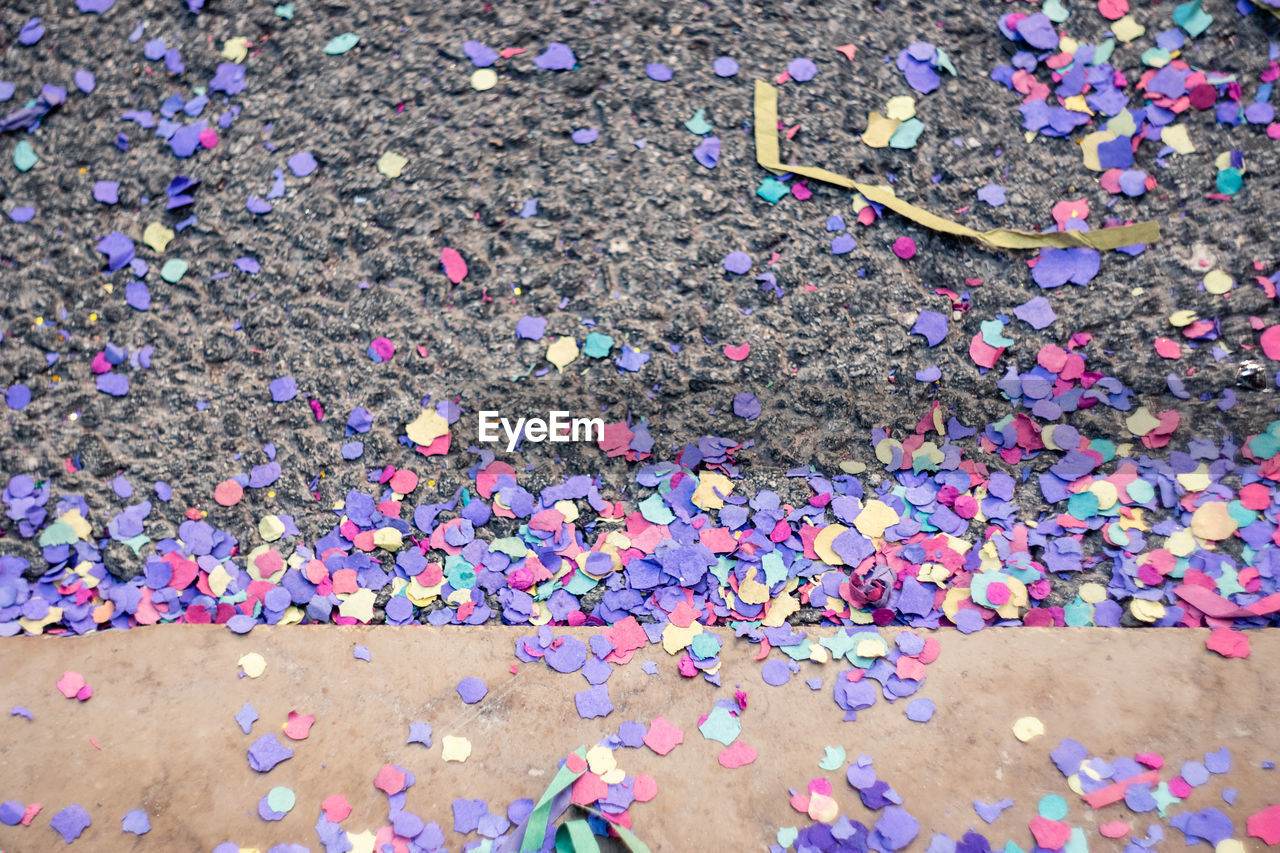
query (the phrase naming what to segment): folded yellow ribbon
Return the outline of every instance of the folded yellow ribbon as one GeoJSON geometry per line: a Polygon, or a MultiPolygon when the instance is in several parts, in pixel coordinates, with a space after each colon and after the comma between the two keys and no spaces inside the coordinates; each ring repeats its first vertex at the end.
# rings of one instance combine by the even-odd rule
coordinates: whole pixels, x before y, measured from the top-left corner
{"type": "Polygon", "coordinates": [[[941,217],[901,199],[885,188],[861,183],[823,168],[781,163],[778,142],[777,88],[761,81],[756,81],[754,102],[756,155],[759,165],[776,174],[791,173],[856,191],[867,199],[934,231],[975,239],[991,247],[1004,249],[1061,248],[1082,247],[1104,250],[1139,244],[1155,243],[1160,238],[1160,227],[1156,221],[1090,231],[1064,231],[1043,233],[1000,228],[988,231],[979,231],[941,217]]]}

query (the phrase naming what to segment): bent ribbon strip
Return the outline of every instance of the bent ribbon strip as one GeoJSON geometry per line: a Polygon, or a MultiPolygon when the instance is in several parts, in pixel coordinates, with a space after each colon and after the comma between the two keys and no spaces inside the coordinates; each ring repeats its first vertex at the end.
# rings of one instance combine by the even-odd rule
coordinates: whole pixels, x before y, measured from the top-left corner
{"type": "Polygon", "coordinates": [[[754,102],[756,155],[759,165],[776,174],[791,173],[856,191],[870,201],[883,206],[929,229],[943,233],[975,239],[993,248],[1012,249],[1028,249],[1044,247],[1070,248],[1079,247],[1107,250],[1131,245],[1155,243],[1160,237],[1160,225],[1155,221],[1085,232],[1069,231],[1042,233],[1000,228],[988,231],[979,231],[941,217],[897,197],[886,188],[861,183],[823,168],[781,163],[779,151],[776,88],[762,81],[756,81],[754,102]]]}

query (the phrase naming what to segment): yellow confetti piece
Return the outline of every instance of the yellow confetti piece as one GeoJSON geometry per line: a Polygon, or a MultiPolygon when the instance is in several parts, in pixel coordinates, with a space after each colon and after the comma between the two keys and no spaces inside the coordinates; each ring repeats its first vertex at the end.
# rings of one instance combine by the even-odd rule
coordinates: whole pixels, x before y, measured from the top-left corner
{"type": "Polygon", "coordinates": [[[662,634],[662,644],[665,651],[670,655],[674,655],[686,648],[697,634],[701,633],[703,629],[702,625],[695,621],[686,628],[682,628],[672,623],[668,623],[664,628],[662,634]]]}
{"type": "Polygon", "coordinates": [[[1106,510],[1114,506],[1118,499],[1118,491],[1114,484],[1104,480],[1100,480],[1090,484],[1089,491],[1098,498],[1099,509],[1106,510]]]}
{"type": "Polygon", "coordinates": [[[89,541],[92,533],[92,529],[89,523],[83,517],[78,509],[72,509],[60,516],[60,520],[68,524],[79,539],[85,541],[89,541]]]}
{"type": "Polygon", "coordinates": [[[1161,141],[1171,147],[1179,154],[1188,154],[1193,153],[1197,150],[1190,140],[1187,126],[1180,124],[1162,127],[1161,141]]]}
{"type": "Polygon", "coordinates": [[[875,658],[885,656],[887,650],[882,639],[878,637],[869,637],[858,642],[854,653],[859,657],[866,658],[875,658]]]}
{"type": "Polygon", "coordinates": [[[207,583],[212,593],[217,597],[221,597],[225,592],[232,578],[220,562],[208,575],[207,583]]]}
{"type": "Polygon", "coordinates": [[[1202,462],[1195,470],[1178,474],[1176,480],[1189,492],[1201,492],[1208,488],[1211,483],[1211,476],[1207,464],[1202,462]]]}
{"type": "Polygon", "coordinates": [[[237,663],[247,676],[251,678],[257,678],[264,674],[267,664],[265,658],[260,654],[256,652],[250,652],[240,657],[237,663]]]}
{"type": "Polygon", "coordinates": [[[472,753],[472,743],[467,737],[447,735],[442,738],[442,755],[445,762],[465,762],[472,753]]]}
{"type": "Polygon", "coordinates": [[[1165,547],[1176,557],[1187,557],[1198,548],[1194,536],[1189,528],[1183,528],[1175,532],[1166,539],[1165,547]]]}
{"type": "Polygon", "coordinates": [[[848,528],[837,523],[833,523],[823,528],[814,539],[813,546],[814,551],[822,561],[828,565],[837,566],[843,565],[843,560],[832,550],[832,543],[839,535],[845,532],[848,528]]]}
{"type": "Polygon", "coordinates": [[[1200,505],[1192,515],[1191,530],[1194,535],[1204,540],[1221,541],[1229,538],[1238,530],[1238,522],[1230,515],[1228,503],[1221,501],[1213,501],[1200,505]]]}
{"type": "Polygon", "coordinates": [[[1078,594],[1083,601],[1090,604],[1097,604],[1106,599],[1106,589],[1102,584],[1095,582],[1088,582],[1081,585],[1078,590],[1078,594]]]}
{"type": "Polygon", "coordinates": [[[1204,278],[1203,283],[1206,291],[1212,294],[1221,295],[1230,291],[1234,286],[1235,282],[1225,271],[1218,269],[1211,270],[1204,278]]]}
{"type": "MultiPolygon", "coordinates": [[[[798,600],[790,595],[784,594],[776,598],[769,607],[767,614],[761,623],[765,627],[780,627],[790,615],[799,611],[801,606],[798,600]]],[[[815,644],[814,648],[821,648],[815,644]]]]}
{"type": "Polygon", "coordinates": [[[1236,839],[1226,838],[1217,843],[1214,849],[1214,853],[1244,853],[1245,848],[1242,842],[1236,839]]]}
{"type": "Polygon", "coordinates": [[[1152,415],[1146,407],[1142,406],[1126,419],[1126,426],[1132,434],[1139,437],[1144,436],[1160,426],[1160,421],[1152,415]]]}
{"type": "Polygon", "coordinates": [[[556,501],[553,505],[555,509],[563,514],[565,523],[574,523],[580,516],[577,505],[571,500],[563,499],[556,501]]]}
{"type": "Polygon", "coordinates": [[[1081,94],[1065,98],[1063,102],[1064,107],[1070,111],[1090,115],[1094,115],[1094,111],[1089,107],[1085,96],[1081,94]]]}
{"type": "Polygon", "coordinates": [[[406,426],[406,435],[416,444],[422,446],[428,446],[438,438],[450,432],[447,420],[433,409],[423,409],[416,419],[406,426]]]}
{"type": "Polygon", "coordinates": [[[888,465],[892,463],[896,451],[901,450],[902,446],[900,442],[896,439],[886,438],[877,443],[874,451],[878,461],[883,464],[888,465]]]}
{"type": "Polygon", "coordinates": [[[374,531],[373,539],[375,547],[391,552],[397,551],[401,548],[403,541],[402,535],[400,531],[391,527],[382,527],[374,531]]]}
{"type": "Polygon", "coordinates": [[[1182,328],[1188,326],[1197,320],[1199,316],[1193,311],[1184,309],[1176,311],[1169,316],[1169,320],[1170,324],[1177,328],[1182,328]]]}
{"type": "Polygon", "coordinates": [[[1131,600],[1129,609],[1134,618],[1145,623],[1154,623],[1165,615],[1165,607],[1161,602],[1136,599],[1131,600]]]}
{"type": "Polygon", "coordinates": [[[735,484],[726,476],[714,471],[703,471],[699,476],[699,484],[690,499],[693,504],[704,510],[718,510],[724,506],[723,498],[728,496],[733,490],[735,484]]]}
{"type": "Polygon", "coordinates": [[[362,623],[367,623],[372,620],[374,613],[373,609],[376,599],[376,595],[373,590],[366,588],[360,588],[355,592],[348,595],[339,606],[339,611],[342,616],[353,618],[362,623]]]}
{"type": "Polygon", "coordinates": [[[25,617],[20,617],[18,621],[25,632],[31,635],[41,635],[45,627],[62,620],[63,616],[63,609],[60,607],[50,607],[42,618],[38,620],[32,619],[25,617]]]}
{"type": "Polygon", "coordinates": [[[1028,742],[1034,738],[1045,734],[1045,727],[1041,720],[1033,716],[1024,716],[1015,721],[1012,728],[1015,736],[1018,740],[1024,743],[1028,742]]]}
{"type": "Polygon", "coordinates": [[[575,339],[571,336],[561,336],[549,345],[546,354],[546,359],[555,366],[558,372],[577,358],[579,354],[579,348],[575,339]]]}
{"type": "Polygon", "coordinates": [[[868,127],[861,137],[861,141],[868,146],[874,148],[886,148],[893,134],[897,129],[901,122],[894,119],[887,118],[878,112],[872,111],[868,116],[868,127]]]}
{"type": "Polygon", "coordinates": [[[1111,24],[1111,30],[1117,40],[1123,43],[1127,43],[1140,37],[1146,32],[1146,28],[1135,20],[1132,15],[1126,15],[1111,24]]]}
{"type": "Polygon", "coordinates": [[[156,253],[163,253],[175,235],[174,231],[158,222],[152,222],[144,229],[142,241],[156,253]]]}
{"type": "Polygon", "coordinates": [[[867,467],[866,464],[859,461],[845,460],[839,463],[840,469],[845,473],[853,475],[859,474],[865,472],[867,467]]]}
{"type": "Polygon", "coordinates": [[[769,598],[769,587],[755,580],[756,568],[751,566],[746,577],[740,584],[738,590],[738,598],[745,603],[755,605],[764,604],[769,598]]]}
{"type": "Polygon", "coordinates": [[[376,841],[376,836],[367,829],[359,833],[347,833],[347,837],[352,846],[351,853],[374,853],[376,841]]]}
{"type": "Polygon", "coordinates": [[[810,797],[808,813],[812,820],[829,823],[837,818],[839,811],[838,803],[829,796],[814,792],[810,797]]]}
{"type": "Polygon", "coordinates": [[[497,73],[491,68],[478,68],[472,74],[470,80],[470,84],[473,89],[477,91],[486,91],[492,89],[496,84],[498,80],[497,73]]]}
{"type": "Polygon", "coordinates": [[[1087,134],[1080,141],[1084,165],[1090,170],[1099,172],[1104,171],[1099,159],[1098,148],[1100,144],[1112,141],[1117,138],[1116,134],[1108,130],[1102,130],[1087,134]]]}
{"type": "Polygon", "coordinates": [[[389,151],[381,156],[377,164],[377,170],[384,175],[391,178],[399,177],[408,162],[408,158],[395,152],[389,151]]]}
{"type": "Polygon", "coordinates": [[[915,99],[910,96],[898,96],[889,99],[886,103],[885,116],[890,119],[900,121],[905,121],[916,116],[915,99]]]}
{"type": "Polygon", "coordinates": [[[812,643],[810,649],[809,660],[814,663],[823,664],[830,662],[831,658],[831,654],[829,650],[817,643],[812,643]]]}
{"type": "Polygon", "coordinates": [[[617,768],[617,763],[615,753],[607,747],[597,744],[587,751],[586,759],[591,772],[601,776],[617,768]]]}
{"type": "Polygon", "coordinates": [[[870,500],[854,520],[855,527],[865,536],[872,538],[882,538],[885,529],[898,523],[900,518],[897,512],[891,507],[879,500],[870,500]]]}
{"type": "MultiPolygon", "coordinates": [[[[1231,160],[1231,151],[1224,151],[1215,158],[1215,168],[1220,171],[1232,167],[1231,160]]],[[[1246,167],[1243,165],[1236,167],[1241,174],[1246,173],[1246,167]]]]}
{"type": "Polygon", "coordinates": [[[1150,244],[1159,240],[1160,228],[1157,222],[1151,221],[1125,226],[1087,231],[1063,231],[1043,233],[1002,229],[981,232],[941,217],[899,198],[882,188],[864,184],[822,168],[781,163],[778,137],[777,88],[759,80],[755,84],[754,127],[757,163],[775,174],[792,173],[855,191],[867,198],[931,230],[975,239],[992,248],[1027,249],[1051,246],[1062,248],[1084,247],[1102,250],[1137,244],[1150,244]]]}
{"type": "Polygon", "coordinates": [[[221,53],[222,57],[233,63],[241,63],[247,56],[249,48],[252,47],[252,43],[249,39],[242,37],[233,37],[225,41],[221,53]]]}
{"type": "Polygon", "coordinates": [[[258,527],[259,533],[262,539],[267,542],[273,542],[278,540],[284,535],[286,528],[282,520],[274,514],[265,516],[259,521],[258,527]]]}

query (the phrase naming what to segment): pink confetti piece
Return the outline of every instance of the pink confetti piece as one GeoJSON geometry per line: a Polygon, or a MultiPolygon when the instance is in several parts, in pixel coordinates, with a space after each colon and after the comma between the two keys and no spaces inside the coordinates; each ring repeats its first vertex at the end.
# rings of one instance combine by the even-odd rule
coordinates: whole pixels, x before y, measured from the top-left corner
{"type": "Polygon", "coordinates": [[[458,251],[447,246],[441,253],[441,260],[444,271],[448,279],[454,284],[460,284],[467,276],[468,270],[466,262],[458,251]]]}
{"type": "Polygon", "coordinates": [[[734,769],[751,764],[757,759],[759,753],[742,741],[738,740],[718,753],[717,760],[722,766],[728,769],[734,769]]]}
{"type": "Polygon", "coordinates": [[[78,698],[81,691],[87,687],[86,681],[80,673],[73,671],[65,671],[63,675],[56,683],[57,688],[67,699],[78,698]]]}
{"type": "Polygon", "coordinates": [[[1251,652],[1249,641],[1246,634],[1226,628],[1214,628],[1206,640],[1206,648],[1217,653],[1225,658],[1248,658],[1251,652]]]}

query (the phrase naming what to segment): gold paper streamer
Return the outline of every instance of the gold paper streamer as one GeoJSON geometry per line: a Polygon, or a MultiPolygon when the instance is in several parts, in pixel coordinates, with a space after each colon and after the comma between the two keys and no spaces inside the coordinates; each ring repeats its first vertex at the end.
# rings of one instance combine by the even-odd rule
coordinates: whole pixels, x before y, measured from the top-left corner
{"type": "Polygon", "coordinates": [[[1084,247],[1103,250],[1138,244],[1156,243],[1160,236],[1160,225],[1155,221],[1085,232],[1073,231],[1043,233],[1000,228],[988,231],[979,231],[941,217],[897,197],[883,188],[857,182],[849,178],[819,167],[783,164],[780,159],[777,125],[777,89],[765,82],[756,81],[754,102],[756,155],[759,165],[776,174],[791,173],[856,191],[869,200],[885,207],[931,230],[977,240],[991,247],[1004,249],[1061,248],[1084,247]]]}

